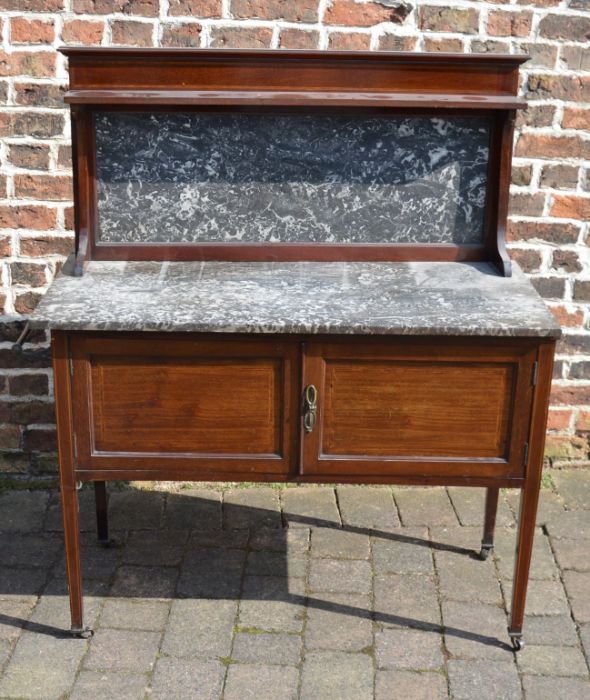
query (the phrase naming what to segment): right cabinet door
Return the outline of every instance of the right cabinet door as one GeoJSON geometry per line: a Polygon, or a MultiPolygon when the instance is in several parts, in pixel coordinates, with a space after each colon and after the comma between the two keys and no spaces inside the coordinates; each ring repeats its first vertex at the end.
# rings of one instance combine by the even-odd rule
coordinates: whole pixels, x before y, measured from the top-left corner
{"type": "Polygon", "coordinates": [[[535,370],[536,348],[534,341],[509,339],[488,340],[466,339],[417,339],[398,338],[362,342],[352,341],[308,343],[304,351],[304,375],[302,443],[302,474],[315,477],[407,475],[411,477],[434,476],[522,478],[524,474],[535,370]]]}

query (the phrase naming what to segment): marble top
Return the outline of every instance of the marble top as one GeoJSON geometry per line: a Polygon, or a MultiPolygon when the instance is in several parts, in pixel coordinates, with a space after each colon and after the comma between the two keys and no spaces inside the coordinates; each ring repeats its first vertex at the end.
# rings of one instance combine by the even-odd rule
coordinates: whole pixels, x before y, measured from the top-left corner
{"type": "Polygon", "coordinates": [[[507,336],[559,337],[559,327],[528,279],[515,264],[512,278],[504,278],[488,263],[441,263],[419,262],[394,263],[346,262],[130,262],[94,261],[89,263],[82,278],[59,274],[31,318],[32,326],[72,330],[221,332],[226,333],[274,333],[507,336]]]}

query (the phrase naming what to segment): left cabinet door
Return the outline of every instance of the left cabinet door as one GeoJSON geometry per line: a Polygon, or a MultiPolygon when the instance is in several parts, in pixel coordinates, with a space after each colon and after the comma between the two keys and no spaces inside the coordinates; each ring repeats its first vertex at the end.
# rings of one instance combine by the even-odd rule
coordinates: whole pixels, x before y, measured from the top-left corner
{"type": "Polygon", "coordinates": [[[130,472],[124,478],[179,478],[206,479],[257,476],[283,478],[293,470],[298,391],[299,346],[295,343],[265,338],[244,340],[238,337],[215,338],[182,334],[77,334],[69,335],[73,380],[72,396],[78,470],[97,472],[130,472]]]}

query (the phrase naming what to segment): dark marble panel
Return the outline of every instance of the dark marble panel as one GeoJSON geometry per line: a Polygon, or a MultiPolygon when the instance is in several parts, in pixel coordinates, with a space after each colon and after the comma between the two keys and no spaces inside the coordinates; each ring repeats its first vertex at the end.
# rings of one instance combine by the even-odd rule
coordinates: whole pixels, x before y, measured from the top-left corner
{"type": "Polygon", "coordinates": [[[229,242],[477,243],[482,240],[490,121],[482,117],[455,117],[451,119],[428,117],[363,117],[315,115],[255,115],[175,113],[103,113],[96,115],[96,145],[100,239],[105,242],[229,242]]]}

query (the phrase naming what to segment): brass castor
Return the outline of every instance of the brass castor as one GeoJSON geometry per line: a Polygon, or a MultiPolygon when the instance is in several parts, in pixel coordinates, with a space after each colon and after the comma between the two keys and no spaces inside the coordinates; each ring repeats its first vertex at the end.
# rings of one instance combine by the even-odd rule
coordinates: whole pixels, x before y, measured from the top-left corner
{"type": "Polygon", "coordinates": [[[94,634],[93,630],[89,628],[77,629],[72,628],[70,631],[71,636],[75,638],[83,639],[87,639],[91,638],[94,634]]]}
{"type": "Polygon", "coordinates": [[[516,652],[520,651],[524,648],[525,644],[523,637],[522,639],[522,634],[511,634],[510,636],[513,649],[516,652]]]}
{"type": "Polygon", "coordinates": [[[483,561],[487,560],[489,556],[493,549],[493,545],[489,545],[483,544],[480,551],[480,559],[483,561]]]}

